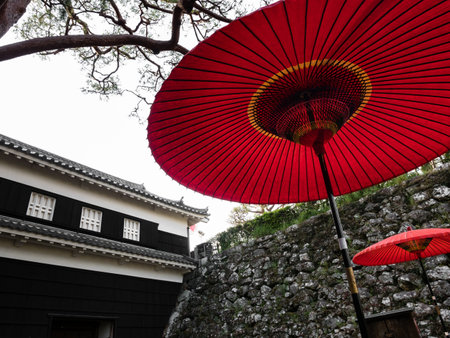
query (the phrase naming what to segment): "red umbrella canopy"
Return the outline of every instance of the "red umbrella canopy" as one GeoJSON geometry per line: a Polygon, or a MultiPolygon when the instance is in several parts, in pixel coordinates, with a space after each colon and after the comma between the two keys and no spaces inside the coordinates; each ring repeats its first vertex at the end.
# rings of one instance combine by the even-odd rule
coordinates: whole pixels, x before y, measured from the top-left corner
{"type": "Polygon", "coordinates": [[[387,238],[363,250],[354,256],[353,261],[355,264],[371,266],[376,265],[383,265],[399,263],[442,254],[450,253],[450,229],[444,229],[430,228],[426,229],[410,230],[387,238]]]}
{"type": "Polygon", "coordinates": [[[148,140],[154,157],[168,175],[187,187],[213,197],[245,203],[287,203],[321,199],[327,196],[317,154],[324,154],[334,194],[339,195],[358,190],[392,178],[415,168],[448,151],[450,144],[450,47],[450,14],[448,1],[404,1],[284,0],[234,21],[205,40],[184,57],[165,82],[156,97],[148,121],[148,140]]]}

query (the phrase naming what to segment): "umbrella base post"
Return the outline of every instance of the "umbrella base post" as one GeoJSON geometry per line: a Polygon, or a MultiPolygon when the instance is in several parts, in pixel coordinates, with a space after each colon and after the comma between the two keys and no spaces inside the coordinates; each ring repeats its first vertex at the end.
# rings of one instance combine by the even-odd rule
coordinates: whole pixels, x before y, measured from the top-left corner
{"type": "MultiPolygon", "coordinates": [[[[348,252],[347,245],[346,241],[344,237],[338,237],[339,246],[344,263],[345,270],[349,287],[351,294],[353,303],[357,318],[358,324],[362,338],[368,338],[368,333],[364,315],[360,299],[357,285],[355,277],[354,272],[348,252]]],[[[342,226],[339,219],[338,226],[335,221],[336,228],[339,236],[339,232],[343,236],[342,226]],[[340,228],[338,231],[338,227],[340,228]]],[[[334,197],[333,200],[334,203],[334,197]]]]}
{"type": "Polygon", "coordinates": [[[424,266],[422,260],[422,258],[418,254],[418,258],[423,274],[423,279],[426,284],[427,284],[430,294],[435,306],[435,310],[440,320],[444,333],[445,337],[449,337],[449,333],[447,330],[445,323],[441,314],[440,309],[438,305],[437,300],[434,294],[430,283],[424,266]]]}
{"type": "Polygon", "coordinates": [[[348,252],[347,243],[343,233],[343,230],[339,215],[333,194],[329,177],[324,160],[323,153],[317,153],[321,167],[323,176],[327,190],[328,198],[332,214],[335,227],[337,232],[340,251],[343,259],[350,291],[357,318],[358,324],[362,338],[368,338],[368,333],[357,286],[353,271],[352,263],[348,252]]]}

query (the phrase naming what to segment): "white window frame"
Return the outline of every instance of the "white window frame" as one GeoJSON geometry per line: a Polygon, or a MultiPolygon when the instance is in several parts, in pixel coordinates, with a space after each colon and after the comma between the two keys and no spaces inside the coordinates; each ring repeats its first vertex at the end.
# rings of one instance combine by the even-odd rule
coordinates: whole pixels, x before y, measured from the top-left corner
{"type": "Polygon", "coordinates": [[[82,207],[80,222],[80,228],[83,229],[92,231],[97,232],[101,232],[102,214],[102,212],[91,208],[86,207],[82,207]]]}
{"type": "Polygon", "coordinates": [[[31,193],[27,210],[26,215],[46,220],[52,221],[56,202],[55,198],[35,192],[31,192],[31,193]]]}
{"type": "Polygon", "coordinates": [[[123,238],[126,239],[135,241],[139,241],[140,239],[140,222],[132,219],[124,218],[123,233],[123,238]]]}

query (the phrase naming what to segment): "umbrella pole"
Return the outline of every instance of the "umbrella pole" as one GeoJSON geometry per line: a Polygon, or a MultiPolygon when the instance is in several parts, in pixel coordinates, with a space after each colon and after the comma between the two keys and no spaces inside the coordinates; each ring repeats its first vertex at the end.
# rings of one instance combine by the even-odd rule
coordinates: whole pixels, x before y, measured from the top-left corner
{"type": "Polygon", "coordinates": [[[357,318],[360,331],[362,338],[367,338],[368,336],[366,324],[360,300],[357,286],[353,271],[352,263],[348,253],[347,243],[343,233],[343,230],[338,211],[332,191],[331,183],[324,159],[323,153],[317,153],[319,160],[326,188],[334,223],[338,236],[339,247],[343,258],[348,282],[357,318]]]}
{"type": "Polygon", "coordinates": [[[435,309],[439,317],[444,331],[445,337],[449,336],[449,334],[446,328],[444,321],[440,312],[440,309],[437,302],[436,297],[435,297],[433,292],[425,269],[421,258],[418,254],[418,259],[423,272],[423,278],[428,287],[429,290],[435,305],[435,309]]]}

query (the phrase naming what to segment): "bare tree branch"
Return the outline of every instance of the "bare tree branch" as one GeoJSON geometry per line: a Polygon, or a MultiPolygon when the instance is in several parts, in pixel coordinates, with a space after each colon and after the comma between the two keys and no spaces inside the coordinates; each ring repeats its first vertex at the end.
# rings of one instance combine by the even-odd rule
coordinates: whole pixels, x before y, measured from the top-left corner
{"type": "Polygon", "coordinates": [[[173,12],[171,11],[163,8],[156,5],[153,5],[149,3],[149,2],[145,0],[141,0],[141,2],[144,6],[145,8],[149,8],[153,9],[166,13],[170,14],[173,12]]]}
{"type": "Polygon", "coordinates": [[[110,3],[116,13],[117,19],[113,17],[102,12],[99,15],[106,18],[109,18],[112,22],[121,27],[125,30],[130,34],[133,34],[133,30],[129,27],[126,25],[126,21],[121,14],[119,9],[116,3],[112,0],[110,0],[110,3]]]}
{"type": "Polygon", "coordinates": [[[71,35],[52,37],[37,38],[7,45],[0,47],[0,61],[4,61],[10,59],[34,53],[71,48],[109,46],[134,45],[144,47],[156,54],[162,51],[166,51],[170,50],[185,54],[189,51],[178,43],[180,34],[181,18],[183,11],[179,5],[174,7],[172,20],[172,35],[170,39],[166,41],[160,40],[155,40],[144,36],[126,35],[71,35]]]}
{"type": "Polygon", "coordinates": [[[220,21],[227,23],[230,23],[234,20],[229,19],[225,17],[215,13],[212,11],[205,8],[201,6],[196,3],[194,3],[194,8],[195,8],[201,12],[202,12],[220,21]]]}
{"type": "Polygon", "coordinates": [[[162,51],[166,51],[170,50],[178,52],[185,55],[188,51],[185,47],[178,45],[178,39],[166,41],[155,40],[145,37],[125,34],[127,35],[72,35],[51,37],[37,38],[7,45],[0,47],[0,61],[3,61],[26,55],[57,49],[62,49],[86,47],[105,46],[111,46],[134,45],[144,47],[156,54],[162,51]]]}

